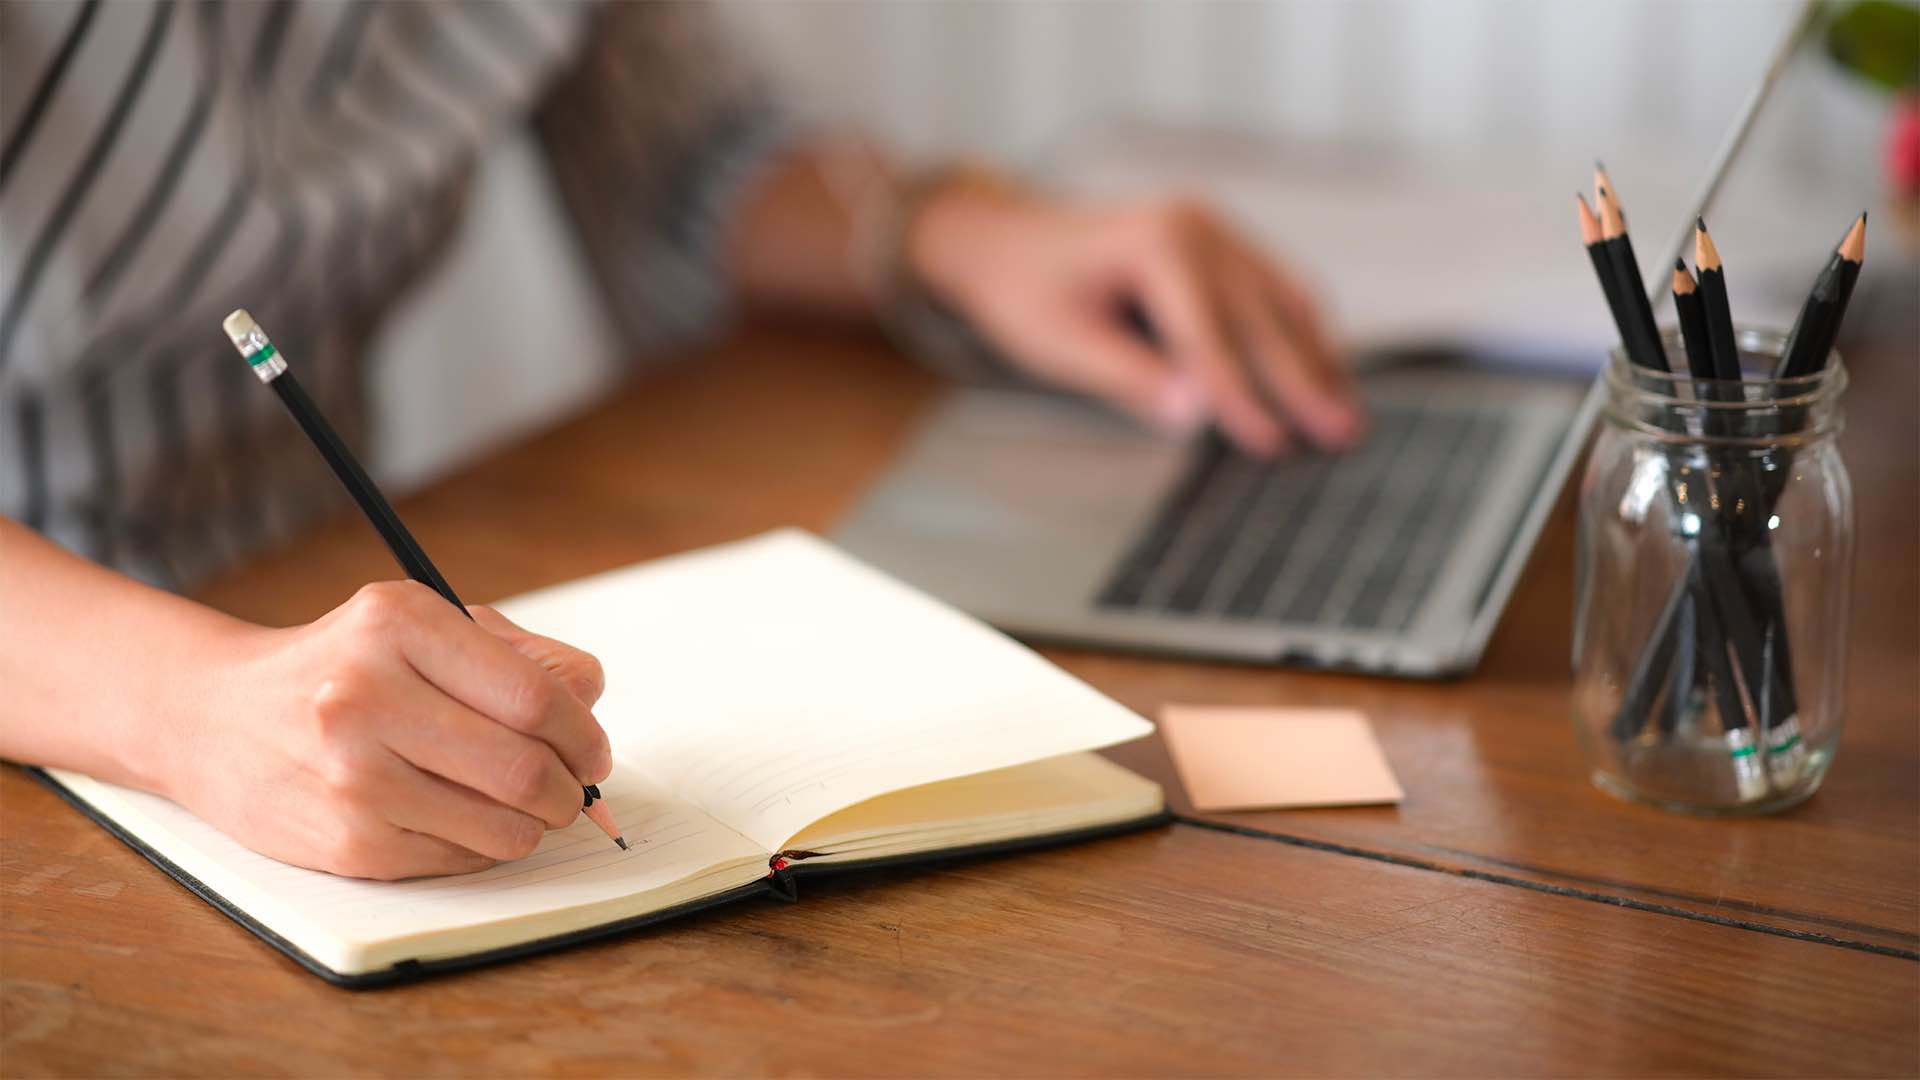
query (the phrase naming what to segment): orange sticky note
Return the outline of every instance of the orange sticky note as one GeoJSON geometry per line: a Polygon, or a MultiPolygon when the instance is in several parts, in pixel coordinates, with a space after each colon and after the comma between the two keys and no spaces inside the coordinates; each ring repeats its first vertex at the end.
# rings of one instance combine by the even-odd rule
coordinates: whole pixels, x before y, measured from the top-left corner
{"type": "Polygon", "coordinates": [[[1405,796],[1364,714],[1354,710],[1168,705],[1162,710],[1161,729],[1192,802],[1198,810],[1339,806],[1397,803],[1405,796]]]}

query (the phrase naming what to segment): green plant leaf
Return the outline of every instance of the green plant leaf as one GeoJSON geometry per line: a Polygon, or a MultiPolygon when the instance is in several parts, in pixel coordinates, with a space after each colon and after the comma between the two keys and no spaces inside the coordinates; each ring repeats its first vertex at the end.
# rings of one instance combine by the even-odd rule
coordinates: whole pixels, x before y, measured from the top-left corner
{"type": "Polygon", "coordinates": [[[1847,69],[1887,89],[1899,91],[1920,86],[1920,7],[1888,0],[1857,0],[1839,13],[1829,26],[1826,36],[1826,50],[1834,60],[1847,69]]]}

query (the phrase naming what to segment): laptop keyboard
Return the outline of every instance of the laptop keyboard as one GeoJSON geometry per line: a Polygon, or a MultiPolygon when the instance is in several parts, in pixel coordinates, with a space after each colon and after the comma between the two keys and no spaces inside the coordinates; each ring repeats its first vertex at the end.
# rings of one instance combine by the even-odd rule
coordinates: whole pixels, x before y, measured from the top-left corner
{"type": "Polygon", "coordinates": [[[1371,412],[1372,434],[1361,447],[1345,455],[1303,455],[1265,463],[1240,455],[1217,432],[1207,435],[1194,462],[1097,597],[1103,609],[1305,624],[1348,630],[1399,631],[1413,620],[1462,531],[1479,483],[1501,446],[1510,418],[1498,410],[1383,407],[1371,412]]]}

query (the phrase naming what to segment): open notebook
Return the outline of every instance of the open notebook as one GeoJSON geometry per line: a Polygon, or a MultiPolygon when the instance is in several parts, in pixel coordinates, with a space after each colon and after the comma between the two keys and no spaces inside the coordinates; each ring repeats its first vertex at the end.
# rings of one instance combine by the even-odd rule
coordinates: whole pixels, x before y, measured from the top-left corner
{"type": "Polygon", "coordinates": [[[565,944],[744,896],[793,893],[793,877],[824,870],[1057,841],[1151,823],[1165,815],[1158,786],[1087,751],[1146,735],[1152,725],[995,631],[856,562],[808,533],[784,531],[574,581],[498,605],[516,623],[593,651],[607,668],[607,691],[594,711],[610,735],[617,766],[601,786],[633,849],[618,851],[586,819],[548,834],[533,856],[466,876],[384,883],[334,877],[255,855],[167,800],[55,769],[45,775],[73,801],[189,887],[321,976],[346,985],[371,985],[565,944]]]}

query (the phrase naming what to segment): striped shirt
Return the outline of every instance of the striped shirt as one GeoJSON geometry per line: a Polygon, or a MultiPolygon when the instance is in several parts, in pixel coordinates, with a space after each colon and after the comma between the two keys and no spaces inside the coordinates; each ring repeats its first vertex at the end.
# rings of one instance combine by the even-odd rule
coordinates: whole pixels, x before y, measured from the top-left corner
{"type": "Polygon", "coordinates": [[[766,87],[727,55],[706,13],[691,4],[615,4],[603,9],[531,0],[296,0],[229,4],[214,0],[86,0],[76,3],[0,3],[0,510],[74,550],[164,586],[187,585],[278,539],[344,497],[292,423],[237,362],[218,327],[228,310],[247,306],[297,358],[303,382],[349,443],[363,443],[368,428],[361,349],[393,294],[431,261],[459,219],[468,182],[485,143],[505,126],[532,118],[569,205],[614,311],[637,347],[704,333],[726,310],[714,235],[729,198],[779,138],[766,87]]]}

